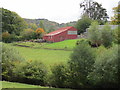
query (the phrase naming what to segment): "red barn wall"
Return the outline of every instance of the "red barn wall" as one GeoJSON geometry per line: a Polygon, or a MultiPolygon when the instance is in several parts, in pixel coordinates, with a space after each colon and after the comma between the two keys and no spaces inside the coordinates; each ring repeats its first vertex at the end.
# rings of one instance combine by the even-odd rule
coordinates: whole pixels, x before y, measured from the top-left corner
{"type": "Polygon", "coordinates": [[[45,36],[42,38],[48,41],[57,42],[63,41],[69,39],[76,39],[77,37],[77,35],[73,34],[75,35],[68,34],[68,31],[78,31],[74,28],[75,27],[71,28],[65,31],[58,34],[53,35],[51,39],[51,36],[45,36]]]}

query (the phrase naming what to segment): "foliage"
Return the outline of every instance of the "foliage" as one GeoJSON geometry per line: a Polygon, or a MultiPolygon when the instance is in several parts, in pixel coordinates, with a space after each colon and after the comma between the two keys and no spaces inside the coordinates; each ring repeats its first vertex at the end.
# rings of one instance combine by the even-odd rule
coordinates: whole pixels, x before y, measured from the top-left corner
{"type": "Polygon", "coordinates": [[[80,39],[76,41],[76,45],[78,45],[82,43],[84,43],[88,44],[89,42],[87,39],[83,38],[81,39],[80,39]]]}
{"type": "Polygon", "coordinates": [[[2,19],[0,23],[2,24],[2,30],[3,32],[7,32],[11,34],[19,35],[21,31],[27,27],[27,25],[25,21],[23,20],[25,19],[23,19],[16,13],[3,8],[0,8],[1,12],[2,10],[2,16],[1,14],[2,19]]]}
{"type": "Polygon", "coordinates": [[[35,30],[39,27],[34,23],[30,23],[29,25],[28,23],[28,28],[35,30]]]}
{"type": "Polygon", "coordinates": [[[118,50],[118,46],[115,46],[111,48],[100,53],[98,54],[100,55],[97,55],[96,61],[94,65],[94,69],[93,72],[90,73],[88,77],[94,87],[110,88],[117,88],[118,84],[118,79],[119,81],[118,76],[119,71],[118,73],[119,68],[118,66],[120,62],[118,61],[119,59],[118,50]]]}
{"type": "Polygon", "coordinates": [[[15,64],[19,64],[20,62],[24,60],[20,55],[19,52],[18,52],[13,48],[5,44],[2,44],[2,52],[0,52],[2,56],[2,78],[3,80],[12,81],[13,79],[13,69],[15,68],[15,64]]]}
{"type": "Polygon", "coordinates": [[[78,34],[85,32],[88,27],[89,27],[91,23],[91,19],[89,18],[87,17],[89,16],[84,15],[86,16],[83,15],[81,19],[77,21],[75,28],[76,27],[78,31],[78,34]]]}
{"type": "Polygon", "coordinates": [[[99,25],[98,22],[93,22],[89,28],[88,31],[88,38],[92,44],[95,44],[97,46],[101,45],[102,41],[101,43],[101,32],[98,25],[99,25]]]}
{"type": "Polygon", "coordinates": [[[111,20],[111,24],[115,25],[119,25],[120,23],[120,3],[118,6],[113,8],[114,14],[113,18],[112,16],[111,18],[112,22],[111,20]]]}
{"type": "Polygon", "coordinates": [[[25,40],[36,39],[37,36],[36,35],[35,31],[29,28],[30,29],[26,29],[22,32],[21,33],[22,38],[25,40]]]}
{"type": "Polygon", "coordinates": [[[106,9],[102,7],[102,5],[95,1],[89,0],[85,0],[81,3],[80,4],[80,8],[83,8],[83,14],[87,14],[89,17],[90,18],[93,20],[98,20],[98,22],[100,22],[101,24],[105,24],[103,23],[107,21],[105,19],[109,18],[108,17],[106,9]]]}
{"type": "Polygon", "coordinates": [[[14,72],[16,79],[16,81],[22,82],[30,84],[43,85],[44,85],[44,79],[46,78],[44,78],[47,72],[45,67],[41,62],[29,60],[30,61],[24,62],[20,63],[22,64],[17,65],[15,69],[14,68],[14,72]]]}
{"type": "Polygon", "coordinates": [[[71,55],[70,60],[68,63],[69,64],[70,74],[69,83],[70,81],[70,86],[73,88],[84,88],[88,87],[89,83],[88,85],[89,82],[87,77],[90,72],[92,71],[94,62],[95,61],[95,57],[93,53],[93,50],[88,44],[82,43],[77,46],[76,47],[71,55]]]}
{"type": "Polygon", "coordinates": [[[59,88],[65,87],[67,82],[66,83],[67,75],[66,71],[67,72],[66,66],[62,64],[56,64],[58,65],[54,65],[51,70],[52,74],[49,79],[51,85],[55,87],[61,87],[59,88]]]}
{"type": "Polygon", "coordinates": [[[114,33],[113,31],[114,41],[115,43],[120,44],[120,29],[119,31],[120,26],[119,25],[116,29],[115,27],[114,33]]]}
{"type": "Polygon", "coordinates": [[[43,22],[44,23],[43,19],[42,22],[41,20],[39,24],[40,28],[42,28],[44,31],[45,29],[43,22]]]}
{"type": "Polygon", "coordinates": [[[2,41],[5,42],[10,42],[10,34],[7,32],[3,32],[2,35],[2,41]]]}
{"type": "Polygon", "coordinates": [[[37,30],[35,31],[37,35],[38,38],[42,38],[44,33],[45,33],[44,29],[42,28],[37,28],[39,29],[35,29],[37,30]]]}
{"type": "Polygon", "coordinates": [[[108,24],[104,24],[106,25],[102,28],[101,32],[103,33],[101,33],[102,35],[101,34],[102,44],[106,47],[110,47],[112,45],[113,37],[113,33],[111,28],[108,24]]]}
{"type": "Polygon", "coordinates": [[[17,38],[19,37],[14,34],[10,34],[7,32],[3,32],[2,35],[2,41],[6,43],[10,43],[16,41],[20,40],[17,38]]]}

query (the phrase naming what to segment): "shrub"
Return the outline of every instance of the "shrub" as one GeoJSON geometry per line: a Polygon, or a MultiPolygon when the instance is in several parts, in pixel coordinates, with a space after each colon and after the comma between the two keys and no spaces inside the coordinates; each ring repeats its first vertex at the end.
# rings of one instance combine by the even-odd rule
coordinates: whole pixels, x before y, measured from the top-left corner
{"type": "Polygon", "coordinates": [[[7,32],[3,32],[2,35],[2,41],[6,43],[10,43],[18,40],[17,36],[14,34],[10,34],[7,32]]]}
{"type": "Polygon", "coordinates": [[[3,32],[2,35],[2,41],[6,43],[11,42],[10,39],[10,34],[7,32],[3,32]]]}
{"type": "Polygon", "coordinates": [[[67,70],[66,66],[62,64],[57,64],[59,65],[54,65],[51,70],[52,72],[51,76],[49,77],[50,85],[56,87],[60,87],[60,88],[68,86],[67,85],[67,81],[66,83],[67,75],[67,70]]]}
{"type": "Polygon", "coordinates": [[[118,66],[120,63],[118,60],[120,59],[120,57],[118,57],[118,46],[115,46],[107,50],[104,50],[104,52],[102,52],[98,55],[97,56],[96,61],[94,65],[94,69],[93,72],[90,73],[88,77],[91,82],[91,85],[92,83],[94,87],[110,88],[114,88],[112,87],[116,88],[118,85],[118,80],[119,80],[118,76],[119,72],[118,73],[119,68],[118,66]]]}
{"type": "Polygon", "coordinates": [[[18,52],[13,48],[5,44],[2,44],[2,52],[0,52],[2,56],[2,78],[3,80],[12,81],[13,77],[13,69],[14,69],[16,64],[18,64],[23,60],[25,60],[20,56],[19,52],[18,52]]]}
{"type": "Polygon", "coordinates": [[[17,66],[14,70],[15,78],[16,76],[16,81],[30,84],[43,85],[45,84],[45,81],[44,80],[47,73],[47,71],[45,67],[41,62],[35,61],[29,60],[31,61],[27,61],[20,63],[22,64],[17,65],[17,66]]]}
{"type": "Polygon", "coordinates": [[[70,79],[69,77],[70,86],[73,88],[80,88],[87,87],[89,82],[87,78],[88,74],[92,71],[95,58],[93,52],[93,50],[88,44],[82,43],[77,46],[76,47],[71,55],[70,60],[68,63],[69,64],[70,72],[70,79]]]}
{"type": "Polygon", "coordinates": [[[78,45],[82,43],[84,43],[88,44],[89,42],[87,39],[83,38],[79,40],[76,42],[76,45],[78,45]]]}

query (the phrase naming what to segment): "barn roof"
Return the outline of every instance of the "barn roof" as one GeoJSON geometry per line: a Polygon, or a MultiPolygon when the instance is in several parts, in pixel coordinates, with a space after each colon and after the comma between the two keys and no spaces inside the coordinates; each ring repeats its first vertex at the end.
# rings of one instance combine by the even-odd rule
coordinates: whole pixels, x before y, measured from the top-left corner
{"type": "Polygon", "coordinates": [[[50,36],[58,34],[67,30],[74,27],[70,26],[69,27],[65,27],[59,28],[59,29],[49,33],[44,36],[50,36]]]}

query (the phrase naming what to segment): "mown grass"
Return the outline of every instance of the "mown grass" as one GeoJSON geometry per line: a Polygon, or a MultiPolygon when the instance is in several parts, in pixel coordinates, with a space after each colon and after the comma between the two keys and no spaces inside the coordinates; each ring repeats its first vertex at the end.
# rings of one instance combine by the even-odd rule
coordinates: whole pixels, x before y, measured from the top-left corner
{"type": "MultiPolygon", "coordinates": [[[[14,90],[20,89],[21,88],[22,90],[30,89],[30,90],[36,90],[37,89],[37,90],[70,90],[70,89],[61,89],[61,88],[50,88],[50,87],[43,87],[43,86],[39,86],[39,85],[22,84],[22,83],[16,83],[16,82],[7,82],[7,81],[0,81],[1,84],[2,84],[2,87],[0,87],[0,88],[3,88],[2,90],[4,90],[4,88],[7,88],[7,90],[9,89],[9,90],[13,90],[14,89],[14,90]]],[[[5,90],[6,90],[6,89],[5,90]]]]}
{"type": "Polygon", "coordinates": [[[47,88],[49,87],[44,87],[35,85],[31,85],[27,84],[17,83],[4,81],[0,81],[1,84],[2,82],[2,88],[47,88]]]}
{"type": "Polygon", "coordinates": [[[13,43],[12,45],[20,45],[29,47],[34,48],[41,48],[46,49],[44,48],[53,49],[60,49],[71,50],[76,46],[76,42],[80,39],[75,39],[71,40],[67,40],[59,42],[53,43],[42,43],[28,42],[23,42],[19,43],[21,42],[17,43],[13,43]]]}
{"type": "Polygon", "coordinates": [[[48,44],[44,45],[43,48],[47,48],[58,49],[66,49],[71,50],[76,46],[76,42],[80,39],[74,39],[72,40],[67,40],[59,42],[48,44]]]}
{"type": "Polygon", "coordinates": [[[22,58],[25,58],[25,60],[36,60],[42,62],[45,66],[49,67],[47,66],[53,66],[55,64],[61,63],[65,63],[69,60],[70,54],[71,56],[72,51],[57,50],[42,49],[37,49],[24,47],[14,46],[14,47],[18,52],[19,50],[20,55],[24,57],[22,58]]]}

